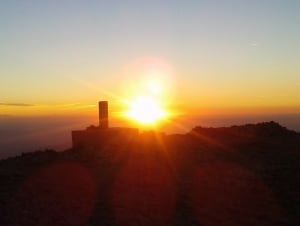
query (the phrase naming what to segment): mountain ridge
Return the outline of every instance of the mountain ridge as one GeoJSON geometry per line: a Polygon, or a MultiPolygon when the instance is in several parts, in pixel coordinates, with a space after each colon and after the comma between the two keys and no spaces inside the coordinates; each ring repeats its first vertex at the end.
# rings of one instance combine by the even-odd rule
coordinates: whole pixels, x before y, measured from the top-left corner
{"type": "Polygon", "coordinates": [[[265,122],[254,124],[215,128],[195,127],[189,133],[167,135],[152,131],[141,133],[130,141],[115,140],[107,141],[99,148],[92,147],[74,148],[59,152],[50,149],[23,154],[0,161],[0,210],[4,213],[0,218],[0,225],[126,225],[139,222],[143,225],[153,225],[153,223],[164,225],[229,225],[298,225],[299,219],[297,211],[300,207],[299,188],[300,133],[289,130],[274,122],[265,122]],[[84,197],[87,188],[92,196],[84,197]],[[71,212],[80,210],[79,214],[75,217],[71,212]],[[158,208],[162,213],[153,210],[158,208]],[[73,188],[81,192],[73,192],[73,188]],[[93,212],[85,212],[93,208],[93,212]]]}

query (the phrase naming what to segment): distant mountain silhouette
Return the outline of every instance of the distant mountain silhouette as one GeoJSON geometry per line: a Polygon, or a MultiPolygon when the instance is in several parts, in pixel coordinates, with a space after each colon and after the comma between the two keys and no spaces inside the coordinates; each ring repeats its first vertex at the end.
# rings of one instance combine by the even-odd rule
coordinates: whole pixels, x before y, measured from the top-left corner
{"type": "Polygon", "coordinates": [[[299,216],[300,202],[299,187],[300,175],[300,133],[288,130],[274,121],[255,124],[216,128],[195,127],[189,133],[166,135],[152,131],[141,133],[131,139],[108,139],[103,141],[101,147],[77,147],[61,152],[49,150],[26,153],[19,156],[0,161],[0,225],[300,225],[299,216]]]}
{"type": "Polygon", "coordinates": [[[205,135],[207,137],[213,138],[228,143],[233,143],[256,142],[260,141],[267,142],[265,141],[275,142],[282,141],[286,139],[295,138],[298,134],[283,127],[279,124],[275,122],[271,121],[272,122],[267,122],[255,124],[249,124],[241,126],[236,126],[216,128],[207,128],[198,126],[193,129],[191,133],[196,133],[205,135]]]}

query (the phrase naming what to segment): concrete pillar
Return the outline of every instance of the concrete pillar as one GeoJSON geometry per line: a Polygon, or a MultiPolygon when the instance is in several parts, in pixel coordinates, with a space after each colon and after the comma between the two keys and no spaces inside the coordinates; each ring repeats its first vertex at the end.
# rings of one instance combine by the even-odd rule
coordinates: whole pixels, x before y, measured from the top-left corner
{"type": "Polygon", "coordinates": [[[103,129],[107,129],[109,127],[108,118],[108,102],[106,101],[100,101],[99,104],[99,127],[103,129]]]}

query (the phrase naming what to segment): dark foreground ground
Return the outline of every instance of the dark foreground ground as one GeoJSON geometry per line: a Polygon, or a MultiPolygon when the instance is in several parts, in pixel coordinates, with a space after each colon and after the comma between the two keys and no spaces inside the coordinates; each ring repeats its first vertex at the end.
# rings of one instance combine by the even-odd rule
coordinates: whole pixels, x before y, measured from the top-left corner
{"type": "Polygon", "coordinates": [[[190,133],[182,135],[165,135],[148,132],[129,140],[112,139],[103,142],[103,146],[96,148],[83,148],[57,152],[50,150],[35,152],[0,161],[0,225],[147,225],[289,225],[300,225],[300,183],[300,171],[299,167],[300,153],[300,134],[288,130],[273,122],[253,125],[237,126],[225,128],[208,128],[196,127],[190,133]]]}

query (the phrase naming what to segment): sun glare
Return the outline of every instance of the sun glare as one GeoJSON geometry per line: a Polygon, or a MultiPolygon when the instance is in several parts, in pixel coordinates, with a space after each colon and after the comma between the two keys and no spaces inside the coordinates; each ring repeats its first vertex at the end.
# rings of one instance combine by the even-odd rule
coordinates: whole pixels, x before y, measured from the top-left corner
{"type": "Polygon", "coordinates": [[[152,80],[154,81],[149,81],[147,84],[147,88],[150,93],[150,94],[154,95],[158,95],[161,94],[162,90],[162,86],[161,82],[157,80],[152,80]]]}
{"type": "Polygon", "coordinates": [[[129,109],[126,113],[127,117],[136,121],[141,124],[146,125],[152,125],[165,118],[167,114],[156,100],[151,98],[145,97],[140,97],[129,103],[129,109]]]}
{"type": "Polygon", "coordinates": [[[144,59],[145,60],[138,61],[128,68],[126,79],[126,89],[122,97],[122,101],[126,110],[122,114],[125,118],[130,119],[132,122],[140,124],[141,127],[155,127],[156,130],[172,117],[172,112],[166,109],[165,107],[170,105],[172,95],[170,95],[171,90],[173,74],[173,70],[171,66],[163,60],[154,58],[144,59]]]}

